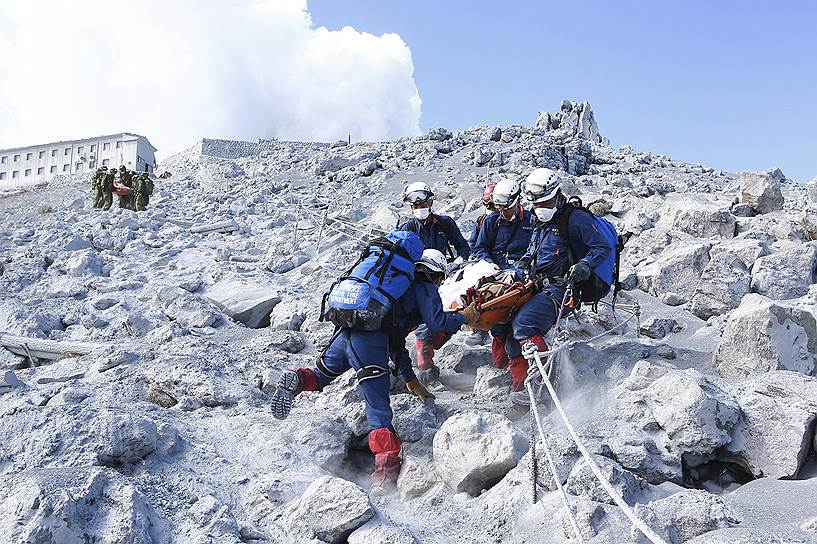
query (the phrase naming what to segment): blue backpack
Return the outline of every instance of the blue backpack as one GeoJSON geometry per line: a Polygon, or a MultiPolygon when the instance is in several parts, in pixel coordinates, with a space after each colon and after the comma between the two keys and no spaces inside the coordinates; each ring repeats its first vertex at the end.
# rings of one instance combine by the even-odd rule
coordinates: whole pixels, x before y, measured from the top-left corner
{"type": "Polygon", "coordinates": [[[567,246],[570,266],[583,257],[583,255],[574,255],[569,234],[569,221],[572,213],[577,212],[590,214],[594,219],[600,231],[604,236],[612,250],[608,258],[593,269],[591,276],[587,280],[576,284],[579,294],[580,301],[585,302],[596,303],[607,295],[612,287],[613,291],[613,305],[621,287],[619,279],[620,258],[624,245],[624,239],[617,232],[614,226],[607,220],[597,216],[583,206],[580,199],[573,197],[557,221],[557,229],[567,246]]]}
{"type": "Polygon", "coordinates": [[[321,311],[321,320],[327,320],[339,327],[370,331],[378,330],[395,303],[408,289],[414,280],[415,263],[421,259],[424,248],[423,243],[415,233],[408,231],[394,231],[386,236],[373,240],[350,270],[338,279],[324,296],[321,311]]]}

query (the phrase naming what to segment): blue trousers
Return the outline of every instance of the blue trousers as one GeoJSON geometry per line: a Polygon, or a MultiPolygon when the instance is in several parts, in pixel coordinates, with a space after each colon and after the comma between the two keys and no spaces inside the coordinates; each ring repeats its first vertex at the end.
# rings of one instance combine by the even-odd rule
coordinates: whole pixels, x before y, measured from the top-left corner
{"type": "Polygon", "coordinates": [[[505,346],[505,351],[510,359],[522,356],[521,343],[533,336],[545,336],[556,323],[560,305],[565,292],[565,287],[557,285],[546,285],[543,291],[535,295],[516,312],[510,324],[496,326],[491,332],[496,336],[500,335],[508,337],[505,346]],[[554,303],[558,300],[559,304],[554,303]]]}
{"type": "Polygon", "coordinates": [[[316,367],[311,369],[315,372],[321,389],[350,368],[358,370],[367,366],[377,366],[386,370],[380,376],[359,381],[359,387],[365,402],[365,411],[371,429],[386,428],[394,432],[392,423],[393,415],[389,400],[390,382],[389,357],[389,344],[388,335],[382,331],[363,331],[342,329],[335,335],[330,344],[320,357],[316,367]]]}

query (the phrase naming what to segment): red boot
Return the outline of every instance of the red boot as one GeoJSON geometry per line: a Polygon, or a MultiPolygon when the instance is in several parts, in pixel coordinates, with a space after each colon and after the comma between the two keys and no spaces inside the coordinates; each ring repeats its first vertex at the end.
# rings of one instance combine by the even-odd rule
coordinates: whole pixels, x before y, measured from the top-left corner
{"type": "MultiPolygon", "coordinates": [[[[523,355],[512,359],[509,364],[512,377],[512,391],[510,399],[514,406],[520,408],[527,408],[530,403],[530,399],[525,387],[524,383],[526,379],[529,366],[528,361],[523,355]]],[[[529,338],[522,343],[524,346],[532,342],[538,351],[543,352],[549,349],[542,337],[537,335],[529,338]]],[[[534,384],[539,384],[538,375],[534,384]]]]}
{"type": "Polygon", "coordinates": [[[295,370],[287,370],[282,373],[276,386],[276,389],[271,398],[271,407],[273,415],[276,419],[282,420],[287,418],[291,410],[294,397],[303,391],[316,391],[320,389],[317,377],[311,369],[303,368],[299,368],[295,370]]]}
{"type": "Polygon", "coordinates": [[[306,368],[299,368],[294,371],[297,373],[299,380],[298,388],[294,394],[296,395],[303,391],[317,391],[320,389],[317,378],[313,370],[306,368]]]}
{"type": "Polygon", "coordinates": [[[372,475],[372,482],[371,491],[375,494],[382,494],[392,491],[396,486],[401,466],[400,452],[401,442],[395,433],[385,427],[373,430],[370,434],[368,442],[370,450],[375,454],[375,469],[372,475]]]}
{"type": "MultiPolygon", "coordinates": [[[[528,367],[528,361],[523,355],[510,360],[509,367],[512,377],[512,391],[520,391],[524,389],[524,382],[527,377],[528,367]]],[[[520,344],[524,345],[533,343],[540,352],[547,351],[548,347],[542,337],[537,335],[527,339],[520,344]]]]}
{"type": "Polygon", "coordinates": [[[520,356],[510,359],[509,364],[509,369],[511,374],[512,382],[512,392],[524,391],[524,382],[527,377],[528,369],[528,361],[524,357],[520,356]]]}
{"type": "Polygon", "coordinates": [[[491,350],[492,360],[495,367],[501,369],[507,368],[509,364],[509,360],[505,350],[505,346],[507,339],[506,337],[498,336],[494,336],[492,340],[491,350]]]}
{"type": "Polygon", "coordinates": [[[435,366],[433,361],[434,349],[432,343],[420,339],[416,339],[417,360],[418,368],[421,370],[425,370],[435,366]]]}

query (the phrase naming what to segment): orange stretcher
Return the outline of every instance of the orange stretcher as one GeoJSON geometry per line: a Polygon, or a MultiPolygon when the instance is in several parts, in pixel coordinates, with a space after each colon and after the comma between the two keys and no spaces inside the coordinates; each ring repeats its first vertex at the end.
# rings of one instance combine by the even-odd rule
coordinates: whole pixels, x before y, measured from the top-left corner
{"type": "Polygon", "coordinates": [[[525,283],[505,277],[499,276],[481,278],[476,286],[470,288],[460,298],[461,300],[452,304],[453,309],[463,308],[473,304],[480,315],[479,320],[470,327],[488,332],[495,325],[507,323],[519,307],[525,304],[534,294],[534,282],[525,283]]]}
{"type": "Polygon", "coordinates": [[[118,182],[113,182],[113,193],[121,196],[128,195],[132,193],[132,189],[118,182]]]}

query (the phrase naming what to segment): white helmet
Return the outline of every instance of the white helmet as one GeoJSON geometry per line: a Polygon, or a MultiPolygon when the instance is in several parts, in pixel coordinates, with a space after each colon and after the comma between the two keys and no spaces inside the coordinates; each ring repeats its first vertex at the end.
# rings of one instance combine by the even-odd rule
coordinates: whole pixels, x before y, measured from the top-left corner
{"type": "Polygon", "coordinates": [[[406,187],[403,193],[403,201],[413,205],[422,204],[433,200],[434,194],[428,185],[423,182],[413,182],[406,187]]]}
{"type": "Polygon", "coordinates": [[[415,267],[420,267],[433,274],[446,274],[447,261],[444,255],[439,251],[435,249],[425,249],[420,260],[416,263],[415,267]]]}
{"type": "Polygon", "coordinates": [[[492,200],[495,206],[499,208],[510,208],[516,205],[519,201],[521,190],[520,182],[504,178],[498,181],[492,194],[492,200]]]}
{"type": "Polygon", "coordinates": [[[561,186],[562,180],[556,171],[546,168],[536,168],[528,176],[526,180],[524,190],[527,200],[533,203],[545,202],[554,198],[561,186]]]}

